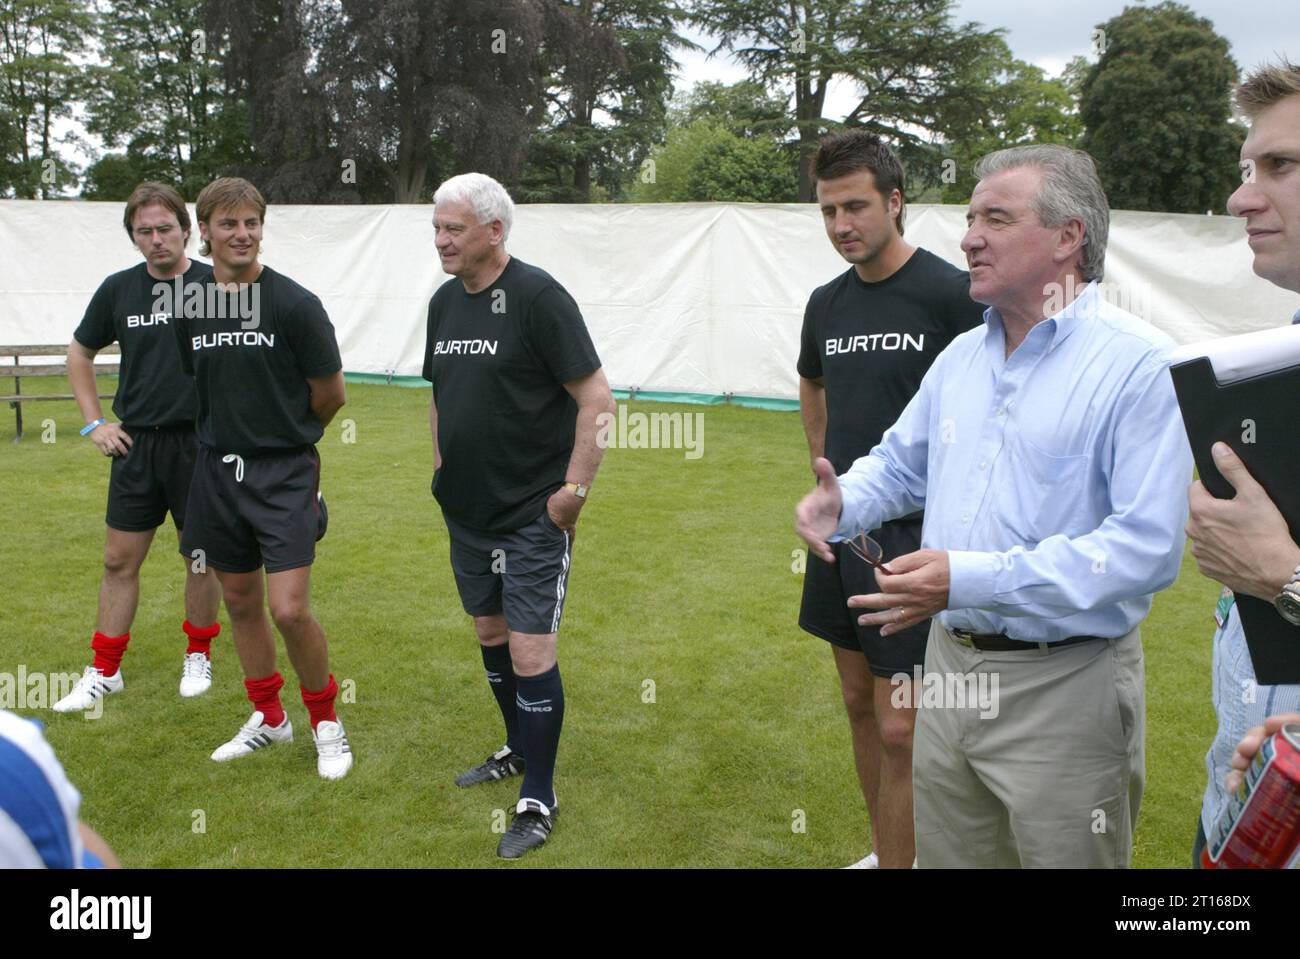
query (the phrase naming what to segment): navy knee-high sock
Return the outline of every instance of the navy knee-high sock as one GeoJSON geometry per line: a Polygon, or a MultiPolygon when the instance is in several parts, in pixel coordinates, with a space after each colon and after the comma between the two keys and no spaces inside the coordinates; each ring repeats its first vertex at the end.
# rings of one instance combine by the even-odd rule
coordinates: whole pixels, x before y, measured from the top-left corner
{"type": "Polygon", "coordinates": [[[536,799],[549,807],[554,805],[553,775],[564,713],[564,694],[558,663],[546,672],[532,677],[516,676],[518,713],[524,742],[526,765],[520,797],[536,799]]]}
{"type": "Polygon", "coordinates": [[[516,701],[516,682],[508,642],[494,646],[480,646],[488,681],[503,717],[507,734],[506,744],[516,754],[525,755],[523,738],[521,734],[516,701]]]}

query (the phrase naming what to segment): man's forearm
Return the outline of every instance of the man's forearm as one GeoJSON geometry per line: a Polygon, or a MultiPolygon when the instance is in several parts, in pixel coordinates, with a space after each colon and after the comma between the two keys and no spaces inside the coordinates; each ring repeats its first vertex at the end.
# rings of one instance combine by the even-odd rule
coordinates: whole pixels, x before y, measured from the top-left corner
{"type": "Polygon", "coordinates": [[[574,447],[566,473],[566,481],[586,485],[593,483],[605,452],[597,441],[599,426],[598,419],[602,413],[613,415],[617,411],[611,397],[607,402],[594,403],[579,407],[576,423],[574,447]]]}
{"type": "Polygon", "coordinates": [[[429,419],[435,470],[440,469],[441,465],[441,459],[438,447],[437,420],[437,412],[436,405],[431,398],[429,419]]]}
{"type": "Polygon", "coordinates": [[[70,348],[67,357],[67,369],[68,379],[85,423],[89,423],[104,417],[98,396],[93,360],[78,352],[74,348],[70,348]]]}
{"type": "Polygon", "coordinates": [[[800,382],[800,411],[810,455],[810,459],[814,460],[825,455],[825,435],[827,419],[825,388],[823,384],[801,377],[800,382]]]}

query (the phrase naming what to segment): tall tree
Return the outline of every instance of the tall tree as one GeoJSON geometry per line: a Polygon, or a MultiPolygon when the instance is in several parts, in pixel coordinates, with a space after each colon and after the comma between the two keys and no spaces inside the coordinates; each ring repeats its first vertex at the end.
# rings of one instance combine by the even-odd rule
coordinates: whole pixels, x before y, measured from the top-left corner
{"type": "Polygon", "coordinates": [[[172,182],[191,197],[208,181],[247,158],[248,146],[240,104],[227,99],[221,71],[225,53],[220,35],[210,35],[205,26],[205,0],[155,0],[147,5],[117,1],[106,4],[98,16],[99,44],[105,62],[87,71],[87,130],[100,136],[107,147],[125,146],[125,155],[105,158],[106,168],[89,170],[87,196],[117,199],[126,179],[147,177],[172,182]]]}
{"type": "Polygon", "coordinates": [[[329,99],[343,155],[383,173],[395,202],[427,201],[434,178],[459,170],[476,169],[513,185],[522,170],[528,134],[541,120],[543,12],[535,0],[336,0],[325,5],[319,66],[322,87],[329,99]]]}
{"type": "Polygon", "coordinates": [[[1212,23],[1181,4],[1166,2],[1151,8],[1131,7],[1099,26],[1098,45],[1102,51],[1080,84],[1080,116],[1086,128],[1081,145],[1094,156],[1112,208],[1193,213],[1224,210],[1227,198],[1240,182],[1235,161],[1245,132],[1231,121],[1230,92],[1238,77],[1237,65],[1229,54],[1229,42],[1214,31],[1212,23]]]}
{"type": "Polygon", "coordinates": [[[681,13],[674,0],[545,0],[545,37],[542,64],[546,74],[547,119],[530,144],[529,170],[525,180],[525,195],[536,200],[590,200],[595,182],[607,193],[619,191],[629,168],[640,161],[664,132],[666,104],[671,92],[672,50],[695,47],[675,32],[681,13]]]}
{"type": "Polygon", "coordinates": [[[216,36],[225,50],[223,77],[229,96],[240,104],[250,154],[232,170],[256,182],[270,203],[312,203],[383,202],[392,198],[380,172],[363,167],[364,158],[344,157],[339,148],[338,126],[318,70],[313,67],[328,19],[336,12],[336,5],[318,0],[207,0],[205,22],[210,34],[216,36]]]}
{"type": "Polygon", "coordinates": [[[76,58],[85,52],[94,23],[88,0],[8,0],[0,5],[0,147],[6,151],[0,170],[6,177],[0,184],[0,193],[28,198],[56,196],[62,187],[76,183],[76,171],[58,156],[55,145],[75,139],[72,135],[55,136],[55,121],[72,116],[72,104],[77,98],[82,72],[76,58]]]}
{"type": "MultiPolygon", "coordinates": [[[[942,186],[942,203],[967,203],[975,185],[974,168],[980,158],[993,151],[1022,144],[1053,143],[1074,146],[1082,132],[1082,124],[1077,113],[1076,102],[1066,79],[1049,77],[1039,68],[1011,57],[1007,49],[1005,66],[990,85],[988,109],[958,138],[953,140],[942,152],[938,170],[938,181],[942,186]]],[[[926,170],[928,181],[933,182],[935,170],[926,170]]]]}
{"type": "Polygon", "coordinates": [[[846,78],[858,84],[860,100],[842,123],[863,126],[902,146],[926,144],[925,133],[951,135],[987,109],[986,61],[998,53],[996,42],[1002,31],[988,31],[973,23],[955,27],[951,22],[951,0],[696,0],[688,8],[691,21],[720,40],[714,51],[729,50],[765,85],[792,93],[800,156],[799,199],[813,199],[812,163],[820,137],[836,122],[824,116],[825,99],[832,80],[846,78]]]}

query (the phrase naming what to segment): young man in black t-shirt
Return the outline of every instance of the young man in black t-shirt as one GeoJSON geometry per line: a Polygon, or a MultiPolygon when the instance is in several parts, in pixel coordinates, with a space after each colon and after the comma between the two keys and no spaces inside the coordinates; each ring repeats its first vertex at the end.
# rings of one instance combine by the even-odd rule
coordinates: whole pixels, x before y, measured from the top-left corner
{"type": "MultiPolygon", "coordinates": [[[[895,154],[873,134],[856,129],[825,138],[815,159],[814,175],[828,238],[852,268],[812,293],[805,314],[798,365],[802,416],[812,461],[827,458],[838,475],[877,444],[916,392],[931,363],[956,335],[981,323],[983,307],[969,299],[969,274],[903,240],[904,172],[895,154]]],[[[836,564],[808,555],[799,625],[831,643],[851,728],[856,768],[870,815],[877,850],[855,865],[860,868],[911,867],[915,855],[911,767],[916,708],[895,705],[896,683],[910,684],[916,668],[923,667],[929,620],[895,635],[882,638],[879,627],[862,626],[847,603],[851,596],[879,592],[872,568],[842,543],[834,545],[836,564]]],[[[920,549],[922,518],[919,512],[872,532],[886,560],[920,549]]],[[[915,697],[899,696],[898,703],[915,703],[915,697]]]]}
{"type": "MultiPolygon", "coordinates": [[[[74,688],[52,707],[59,712],[84,711],[125,687],[120,668],[139,599],[139,572],[156,532],[169,511],[179,534],[185,524],[185,510],[197,447],[194,426],[198,403],[192,382],[184,375],[174,345],[174,308],[167,294],[175,283],[206,283],[212,268],[185,256],[191,224],[182,196],[170,186],[148,181],[137,186],[127,201],[123,226],[146,260],[141,264],[107,277],[94,294],[67,350],[68,378],[87,426],[81,432],[111,459],[103,575],[99,597],[98,625],[91,644],[95,659],[74,688]],[[109,422],[103,415],[95,381],[94,359],[98,351],[115,342],[120,343],[120,373],[112,409],[119,422],[109,422]]],[[[205,692],[211,685],[210,642],[218,634],[219,586],[209,573],[191,568],[186,575],[184,632],[188,638],[179,693],[187,698],[205,692]]]]}
{"type": "Polygon", "coordinates": [[[433,385],[430,414],[435,470],[431,489],[443,511],[451,542],[451,562],[464,609],[472,616],[487,676],[507,728],[507,745],[455,780],[462,787],[524,774],[513,823],[499,843],[498,855],[512,860],[547,841],[557,809],[552,777],[565,707],[556,651],[576,524],[604,453],[596,441],[598,416],[615,411],[612,395],[576,302],[549,274],[509,256],[505,249],[514,207],[503,186],[483,174],[471,173],[449,179],[435,192],[435,239],[443,271],[453,277],[437,290],[429,303],[424,375],[433,385]]]}
{"type": "Polygon", "coordinates": [[[206,186],[195,204],[201,235],[213,258],[214,284],[186,304],[176,328],[183,366],[194,376],[198,392],[198,453],[181,552],[214,568],[220,581],[254,714],[235,736],[211,755],[218,762],[242,757],[272,743],[292,741],[292,727],[278,697],[283,680],[276,666],[276,649],[265,609],[267,602],[299,678],[302,698],[309,712],[321,777],[338,780],[353,764],[349,742],[333,707],[338,687],[330,672],[326,637],[310,608],[310,572],[324,520],[319,492],[320,461],[314,445],[346,398],[340,357],[333,329],[319,298],[292,280],[257,262],[266,203],[251,182],[223,177],[206,186]]]}

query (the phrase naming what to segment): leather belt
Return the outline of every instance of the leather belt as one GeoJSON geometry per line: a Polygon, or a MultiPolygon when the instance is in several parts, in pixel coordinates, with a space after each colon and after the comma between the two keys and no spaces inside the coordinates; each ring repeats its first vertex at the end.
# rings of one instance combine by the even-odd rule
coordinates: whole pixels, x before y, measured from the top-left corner
{"type": "Polygon", "coordinates": [[[1076,636],[1053,642],[1028,642],[1011,639],[1004,634],[991,634],[975,633],[962,629],[948,629],[949,634],[959,644],[982,651],[1016,651],[1037,649],[1043,651],[1052,648],[1061,648],[1099,640],[1104,641],[1104,637],[1088,636],[1076,636]]]}

